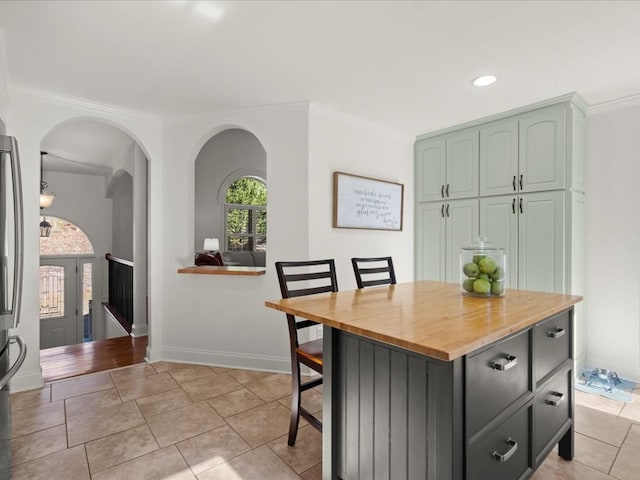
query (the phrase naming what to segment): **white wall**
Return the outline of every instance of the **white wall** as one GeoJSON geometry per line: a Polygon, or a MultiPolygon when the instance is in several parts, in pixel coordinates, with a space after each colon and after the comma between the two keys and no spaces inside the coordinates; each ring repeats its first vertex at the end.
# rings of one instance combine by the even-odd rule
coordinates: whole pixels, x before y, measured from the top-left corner
{"type": "Polygon", "coordinates": [[[306,192],[307,174],[307,156],[308,106],[304,103],[229,113],[169,118],[165,120],[164,139],[164,157],[171,160],[164,163],[163,190],[172,194],[166,195],[164,203],[163,254],[160,264],[163,281],[162,321],[159,327],[154,316],[151,327],[154,340],[161,336],[150,352],[151,360],[160,359],[285,371],[289,371],[288,340],[284,315],[265,307],[263,301],[280,297],[273,263],[276,259],[307,254],[308,240],[306,195],[300,196],[298,191],[306,192]],[[267,254],[267,273],[263,276],[227,276],[178,274],[176,269],[193,264],[194,232],[194,167],[195,159],[205,143],[215,134],[229,128],[242,128],[254,134],[265,149],[267,158],[269,248],[267,254]]]}
{"type": "Polygon", "coordinates": [[[640,382],[640,204],[638,200],[638,181],[640,177],[640,105],[636,104],[620,109],[591,113],[587,116],[587,288],[585,299],[587,322],[587,366],[612,369],[622,377],[640,382]]]}
{"type": "Polygon", "coordinates": [[[310,121],[308,199],[311,222],[309,226],[310,248],[309,257],[314,258],[335,258],[339,286],[340,290],[356,289],[356,284],[350,261],[350,257],[392,256],[398,282],[412,281],[414,277],[413,253],[414,237],[414,221],[413,138],[369,124],[355,118],[314,105],[311,109],[310,121]],[[355,229],[340,229],[332,227],[333,203],[333,174],[335,170],[404,184],[403,230],[399,232],[355,229]]]}
{"type": "Polygon", "coordinates": [[[113,193],[112,197],[113,205],[113,228],[111,232],[112,238],[112,254],[117,257],[133,261],[133,178],[127,171],[113,179],[113,193]]]}
{"type": "MultiPolygon", "coordinates": [[[[150,160],[150,255],[161,258],[162,239],[161,232],[163,222],[161,181],[162,173],[161,155],[162,151],[161,136],[162,131],[159,119],[134,112],[101,106],[73,99],[62,98],[24,89],[10,89],[10,101],[5,120],[7,124],[7,134],[17,137],[21,158],[24,204],[25,233],[24,238],[24,285],[21,320],[15,333],[23,336],[28,346],[28,353],[25,362],[10,384],[13,391],[35,388],[43,384],[39,358],[39,229],[40,210],[38,206],[41,140],[55,127],[66,121],[84,119],[99,120],[120,128],[131,135],[141,146],[150,160]]],[[[150,288],[150,314],[157,312],[161,320],[162,315],[159,306],[162,296],[162,277],[153,271],[157,268],[153,263],[149,268],[150,288]]]]}
{"type": "Polygon", "coordinates": [[[170,219],[163,230],[164,254],[162,265],[164,281],[163,321],[160,343],[154,343],[151,360],[160,359],[283,371],[290,371],[287,331],[283,314],[263,307],[265,300],[279,298],[280,294],[273,264],[276,260],[333,257],[339,260],[341,290],[356,287],[349,261],[350,255],[390,254],[397,258],[400,281],[412,280],[413,211],[412,206],[413,138],[400,138],[342,115],[322,110],[323,114],[310,113],[307,103],[238,112],[166,119],[165,128],[164,156],[173,160],[165,163],[164,189],[172,192],[170,201],[165,203],[165,218],[170,219]],[[244,129],[254,134],[266,151],[268,187],[268,223],[269,241],[266,276],[249,277],[176,274],[178,268],[192,264],[194,240],[194,162],[203,145],[214,134],[233,126],[244,129]],[[407,184],[405,195],[405,231],[399,232],[342,231],[331,228],[332,170],[344,170],[392,179],[407,184]]]}

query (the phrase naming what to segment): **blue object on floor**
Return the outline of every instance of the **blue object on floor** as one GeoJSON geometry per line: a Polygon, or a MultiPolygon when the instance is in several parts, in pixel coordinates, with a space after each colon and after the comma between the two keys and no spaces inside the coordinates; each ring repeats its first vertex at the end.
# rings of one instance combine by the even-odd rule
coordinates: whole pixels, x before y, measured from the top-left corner
{"type": "Polygon", "coordinates": [[[596,368],[583,371],[582,375],[577,379],[575,387],[576,389],[584,392],[603,396],[617,401],[626,402],[630,402],[632,399],[631,391],[637,386],[635,383],[625,380],[619,378],[616,372],[604,369],[596,368]]]}

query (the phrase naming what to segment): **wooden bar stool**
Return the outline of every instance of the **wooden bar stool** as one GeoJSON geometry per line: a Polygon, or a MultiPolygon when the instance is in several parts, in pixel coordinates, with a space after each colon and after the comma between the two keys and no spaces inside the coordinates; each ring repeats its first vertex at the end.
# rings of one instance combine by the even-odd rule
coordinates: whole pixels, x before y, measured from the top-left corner
{"type": "Polygon", "coordinates": [[[371,286],[391,284],[396,284],[396,280],[392,257],[375,257],[363,258],[355,257],[351,259],[352,264],[358,287],[360,289],[371,286]]]}
{"type": "MultiPolygon", "coordinates": [[[[322,432],[322,422],[301,405],[301,395],[303,391],[313,388],[322,384],[322,376],[313,379],[303,383],[301,379],[301,363],[322,375],[323,371],[323,349],[322,338],[301,344],[298,340],[298,331],[319,324],[310,320],[298,320],[293,314],[286,314],[289,333],[292,370],[292,399],[291,416],[288,440],[288,445],[295,445],[300,415],[304,418],[314,427],[322,432]]],[[[307,295],[338,291],[335,263],[333,259],[326,260],[275,262],[282,298],[289,298],[307,295]]]]}

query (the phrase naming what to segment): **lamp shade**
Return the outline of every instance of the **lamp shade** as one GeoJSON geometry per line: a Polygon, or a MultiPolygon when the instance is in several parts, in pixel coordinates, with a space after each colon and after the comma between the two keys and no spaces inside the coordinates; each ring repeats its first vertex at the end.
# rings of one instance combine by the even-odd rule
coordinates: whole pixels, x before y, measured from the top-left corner
{"type": "Polygon", "coordinates": [[[41,209],[50,207],[55,197],[53,194],[41,193],[40,196],[39,204],[41,209]]]}
{"type": "Polygon", "coordinates": [[[219,243],[219,239],[215,238],[205,238],[204,241],[203,251],[219,251],[220,248],[219,243]]]}

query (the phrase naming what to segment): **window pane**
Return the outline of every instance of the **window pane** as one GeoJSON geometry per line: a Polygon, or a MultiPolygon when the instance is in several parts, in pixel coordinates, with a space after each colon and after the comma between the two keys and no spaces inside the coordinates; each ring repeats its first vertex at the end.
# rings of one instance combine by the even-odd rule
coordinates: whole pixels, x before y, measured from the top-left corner
{"type": "Polygon", "coordinates": [[[230,208],[227,217],[228,233],[232,234],[235,233],[248,233],[249,215],[249,211],[247,210],[235,208],[230,208]]]}
{"type": "MultiPolygon", "coordinates": [[[[60,218],[47,216],[47,220],[52,226],[50,237],[40,237],[40,255],[59,255],[82,254],[94,254],[93,248],[89,239],[83,231],[76,225],[60,218]]],[[[45,217],[40,217],[41,222],[45,217]]]]}
{"type": "Polygon", "coordinates": [[[228,236],[228,245],[227,247],[228,251],[252,251],[252,242],[250,237],[246,237],[228,236]]]}
{"type": "Polygon", "coordinates": [[[40,318],[51,318],[64,316],[64,267],[58,266],[40,266],[40,318]]]}
{"type": "Polygon", "coordinates": [[[82,299],[83,327],[84,332],[83,341],[87,342],[93,340],[92,323],[92,263],[83,263],[82,289],[83,301],[82,299]]]}

